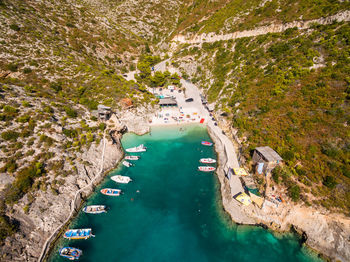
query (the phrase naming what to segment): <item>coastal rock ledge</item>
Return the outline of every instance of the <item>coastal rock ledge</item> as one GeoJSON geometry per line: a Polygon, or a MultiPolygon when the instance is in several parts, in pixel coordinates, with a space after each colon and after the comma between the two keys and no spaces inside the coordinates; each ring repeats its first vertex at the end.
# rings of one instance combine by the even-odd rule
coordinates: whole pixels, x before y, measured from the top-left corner
{"type": "MultiPolygon", "coordinates": [[[[68,218],[71,218],[71,209],[73,204],[74,209],[73,216],[78,211],[84,201],[93,191],[95,186],[99,184],[103,179],[106,173],[114,168],[122,158],[124,154],[120,140],[122,136],[127,130],[139,134],[143,134],[149,132],[149,127],[148,108],[139,111],[133,110],[128,111],[119,118],[114,114],[107,123],[107,128],[105,131],[105,138],[101,140],[98,144],[92,143],[90,147],[77,154],[76,157],[81,160],[75,166],[77,170],[67,170],[68,175],[64,177],[65,183],[59,186],[56,192],[52,190],[39,190],[35,192],[34,199],[29,200],[27,195],[18,201],[9,212],[8,215],[11,219],[18,221],[19,227],[18,232],[11,236],[7,237],[3,245],[0,249],[0,260],[4,262],[23,261],[37,261],[40,257],[47,240],[50,239],[49,243],[53,243],[57,235],[55,232],[59,226],[63,225],[68,218]],[[24,209],[30,202],[30,208],[25,213],[24,209]],[[81,193],[74,197],[79,189],[81,193]],[[75,199],[74,203],[71,202],[75,199]]],[[[47,254],[50,244],[44,253],[47,254]]]]}
{"type": "Polygon", "coordinates": [[[241,206],[237,201],[232,198],[229,182],[225,175],[224,168],[227,161],[227,156],[222,142],[218,136],[209,127],[208,131],[215,144],[215,149],[218,155],[218,164],[217,173],[221,186],[221,195],[224,209],[236,223],[248,225],[263,225],[275,231],[282,232],[286,232],[292,229],[302,235],[305,244],[325,256],[328,260],[346,262],[350,261],[350,218],[340,214],[334,214],[316,209],[312,207],[307,207],[288,202],[286,204],[277,206],[271,205],[265,203],[261,209],[254,205],[247,206],[241,206]]]}

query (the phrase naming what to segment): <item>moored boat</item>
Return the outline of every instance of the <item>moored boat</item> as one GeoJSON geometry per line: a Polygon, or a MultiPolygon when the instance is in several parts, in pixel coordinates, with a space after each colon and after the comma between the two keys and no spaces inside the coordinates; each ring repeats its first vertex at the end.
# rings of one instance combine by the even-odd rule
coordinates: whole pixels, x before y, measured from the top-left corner
{"type": "Polygon", "coordinates": [[[202,141],[201,144],[207,146],[212,146],[213,144],[213,143],[206,141],[202,141]]]}
{"type": "Polygon", "coordinates": [[[61,256],[67,258],[71,260],[78,260],[82,253],[82,250],[76,248],[70,247],[64,247],[59,250],[60,257],[61,256]]]}
{"type": "Polygon", "coordinates": [[[123,161],[122,163],[124,166],[129,167],[133,165],[132,163],[131,165],[131,163],[127,161],[123,161]]]}
{"type": "Polygon", "coordinates": [[[104,188],[103,190],[102,188],[100,192],[105,195],[112,196],[118,196],[123,192],[119,189],[114,189],[108,188],[104,188]]]}
{"type": "Polygon", "coordinates": [[[144,152],[148,149],[142,144],[140,145],[139,146],[126,149],[126,152],[144,152]]]}
{"type": "Polygon", "coordinates": [[[132,181],[133,180],[129,177],[127,176],[115,175],[117,176],[112,176],[111,179],[116,182],[118,183],[122,183],[126,184],[132,181]]]}
{"type": "Polygon", "coordinates": [[[216,163],[216,160],[211,158],[203,158],[199,160],[201,164],[202,163],[209,164],[216,163]]]}
{"type": "Polygon", "coordinates": [[[199,171],[208,172],[215,171],[215,167],[209,166],[199,166],[198,169],[199,171]]]}
{"type": "Polygon", "coordinates": [[[87,239],[95,236],[92,233],[91,227],[86,229],[70,229],[65,232],[64,237],[64,238],[69,239],[87,239]]]}
{"type": "Polygon", "coordinates": [[[124,157],[126,158],[124,159],[129,160],[139,160],[140,158],[140,156],[137,156],[129,155],[124,157]]]}
{"type": "Polygon", "coordinates": [[[83,208],[83,212],[91,214],[98,214],[102,213],[107,212],[106,207],[107,206],[101,205],[89,205],[91,206],[86,206],[83,208]]]}

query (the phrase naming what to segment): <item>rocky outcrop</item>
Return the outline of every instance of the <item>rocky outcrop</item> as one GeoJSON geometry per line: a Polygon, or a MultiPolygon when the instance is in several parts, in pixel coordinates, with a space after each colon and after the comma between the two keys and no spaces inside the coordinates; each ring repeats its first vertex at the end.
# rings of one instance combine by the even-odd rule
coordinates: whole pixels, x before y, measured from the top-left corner
{"type": "Polygon", "coordinates": [[[133,108],[126,111],[121,115],[119,117],[120,122],[124,124],[127,128],[127,131],[130,132],[140,135],[144,134],[148,132],[149,132],[150,128],[149,124],[152,117],[154,115],[155,109],[151,107],[146,107],[148,108],[133,108]]]}
{"type": "Polygon", "coordinates": [[[243,224],[254,224],[263,225],[274,230],[282,232],[288,231],[292,228],[302,235],[306,244],[329,258],[333,261],[350,261],[350,219],[340,214],[335,214],[312,207],[307,207],[291,202],[281,203],[278,205],[267,200],[266,199],[261,209],[253,205],[247,206],[243,206],[233,199],[228,179],[225,177],[224,168],[227,161],[227,153],[222,141],[209,126],[208,130],[211,137],[215,143],[215,148],[218,155],[218,164],[217,173],[221,186],[221,192],[224,209],[236,223],[243,224]]]}
{"type": "Polygon", "coordinates": [[[120,144],[120,139],[114,144],[111,139],[106,139],[105,147],[103,140],[98,144],[92,144],[90,148],[79,155],[81,159],[80,163],[76,165],[77,171],[71,171],[69,175],[65,178],[65,183],[58,188],[58,194],[50,190],[38,190],[35,194],[34,198],[27,213],[24,211],[24,207],[29,203],[28,196],[23,197],[14,207],[10,216],[18,221],[20,225],[19,233],[7,238],[1,249],[2,261],[36,261],[40,255],[46,239],[56,230],[58,226],[65,222],[71,214],[72,206],[76,211],[83,201],[93,190],[95,185],[99,184],[103,178],[103,173],[113,168],[123,156],[123,151],[120,144]],[[81,193],[75,197],[76,192],[81,189],[81,193]],[[101,154],[102,156],[104,150],[104,158],[102,163],[101,154]]]}
{"type": "Polygon", "coordinates": [[[197,35],[178,35],[174,37],[173,42],[190,44],[194,44],[207,43],[219,41],[226,41],[232,39],[236,39],[246,37],[252,37],[269,33],[278,33],[283,32],[289,28],[308,29],[314,24],[320,24],[324,25],[333,23],[334,22],[350,21],[350,10],[339,12],[339,13],[335,15],[323,18],[305,21],[296,21],[283,24],[271,24],[266,26],[262,26],[251,30],[245,30],[227,34],[219,35],[212,33],[197,35]]]}

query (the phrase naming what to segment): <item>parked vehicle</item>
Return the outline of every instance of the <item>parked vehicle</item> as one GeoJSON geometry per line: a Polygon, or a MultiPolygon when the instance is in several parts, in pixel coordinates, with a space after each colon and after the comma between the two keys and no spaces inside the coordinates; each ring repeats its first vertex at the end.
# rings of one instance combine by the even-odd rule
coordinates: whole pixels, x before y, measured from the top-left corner
{"type": "Polygon", "coordinates": [[[189,98],[184,101],[186,102],[193,102],[194,101],[193,98],[189,98]]]}

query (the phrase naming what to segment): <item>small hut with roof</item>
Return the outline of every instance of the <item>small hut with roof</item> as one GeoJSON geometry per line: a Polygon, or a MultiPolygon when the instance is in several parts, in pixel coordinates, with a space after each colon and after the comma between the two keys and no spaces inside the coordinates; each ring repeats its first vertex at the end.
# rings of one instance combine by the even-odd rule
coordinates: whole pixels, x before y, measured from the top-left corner
{"type": "Polygon", "coordinates": [[[253,161],[256,166],[257,170],[259,174],[265,173],[266,174],[270,172],[278,165],[283,161],[283,160],[280,155],[271,148],[269,146],[265,146],[263,147],[259,147],[255,148],[253,156],[253,161]]]}

